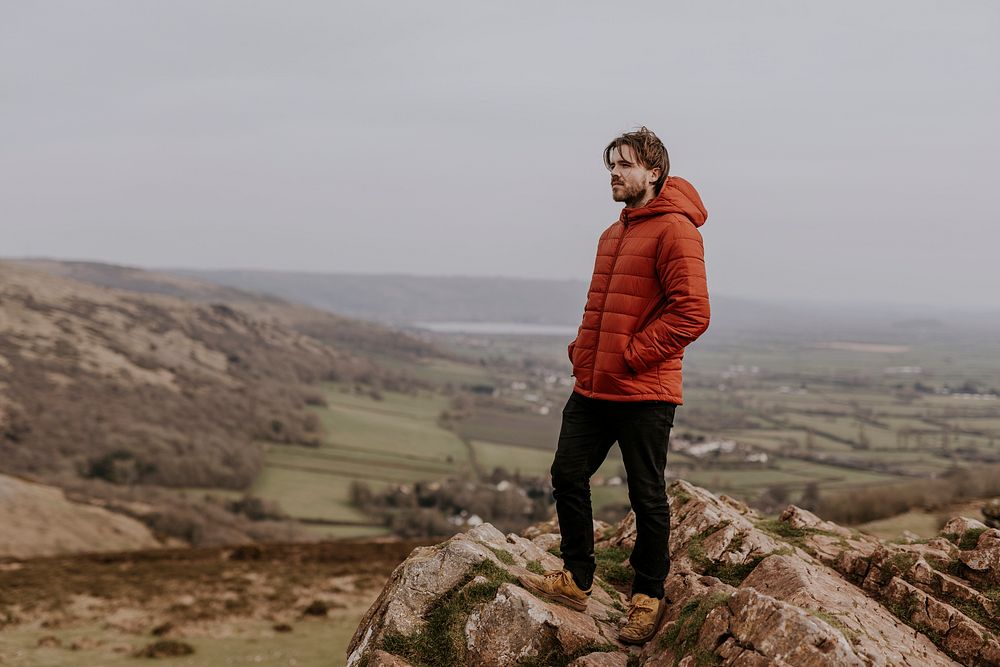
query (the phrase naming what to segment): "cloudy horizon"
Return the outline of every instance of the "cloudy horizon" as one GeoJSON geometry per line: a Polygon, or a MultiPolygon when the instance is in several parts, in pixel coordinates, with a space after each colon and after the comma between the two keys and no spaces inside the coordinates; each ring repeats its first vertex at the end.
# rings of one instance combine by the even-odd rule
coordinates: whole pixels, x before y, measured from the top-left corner
{"type": "Polygon", "coordinates": [[[995,310],[1000,226],[988,203],[1000,161],[999,47],[993,37],[1000,6],[984,3],[895,2],[824,5],[788,2],[683,5],[675,3],[434,4],[177,2],[8,3],[0,33],[0,70],[5,86],[0,163],[0,256],[71,258],[155,268],[303,270],[312,272],[590,279],[597,235],[618,216],[600,155],[610,137],[644,123],[660,135],[671,152],[672,172],[697,186],[710,213],[703,231],[712,293],[767,300],[915,304],[995,310]]]}

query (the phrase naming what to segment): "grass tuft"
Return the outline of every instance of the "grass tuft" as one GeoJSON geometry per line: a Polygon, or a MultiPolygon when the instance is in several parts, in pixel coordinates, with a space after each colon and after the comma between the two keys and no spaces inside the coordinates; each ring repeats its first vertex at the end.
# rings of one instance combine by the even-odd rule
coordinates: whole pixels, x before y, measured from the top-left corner
{"type": "Polygon", "coordinates": [[[682,505],[687,503],[692,497],[691,495],[681,488],[677,487],[677,490],[670,494],[682,505]]]}
{"type": "MultiPolygon", "coordinates": [[[[931,557],[928,561],[929,565],[934,569],[959,578],[964,578],[963,563],[957,558],[953,558],[949,560],[943,560],[931,557]]],[[[1000,603],[1000,598],[996,601],[1000,603]]]]}
{"type": "Polygon", "coordinates": [[[977,548],[979,537],[988,529],[984,527],[985,528],[974,528],[967,531],[962,535],[958,545],[961,550],[972,550],[977,548]]]}
{"type": "Polygon", "coordinates": [[[615,586],[626,587],[631,584],[634,576],[632,569],[626,562],[629,557],[630,552],[620,547],[614,546],[595,549],[596,573],[598,577],[615,586]]]}
{"type": "Polygon", "coordinates": [[[896,553],[879,565],[879,574],[878,581],[880,586],[885,586],[891,581],[893,577],[898,576],[905,579],[907,574],[912,568],[918,559],[916,555],[911,553],[896,553]]]}
{"type": "Polygon", "coordinates": [[[800,540],[811,534],[818,532],[824,532],[817,529],[799,528],[792,527],[788,523],[775,519],[765,519],[756,523],[757,527],[767,533],[789,541],[800,540]]]}
{"type": "Polygon", "coordinates": [[[730,563],[722,564],[713,562],[711,567],[706,570],[705,574],[709,576],[713,576],[734,587],[738,587],[747,578],[766,556],[755,556],[745,563],[734,564],[730,563]]]}
{"type": "Polygon", "coordinates": [[[484,545],[492,551],[497,557],[500,561],[506,565],[513,565],[515,561],[513,556],[505,550],[493,547],[489,545],[484,545]]]}

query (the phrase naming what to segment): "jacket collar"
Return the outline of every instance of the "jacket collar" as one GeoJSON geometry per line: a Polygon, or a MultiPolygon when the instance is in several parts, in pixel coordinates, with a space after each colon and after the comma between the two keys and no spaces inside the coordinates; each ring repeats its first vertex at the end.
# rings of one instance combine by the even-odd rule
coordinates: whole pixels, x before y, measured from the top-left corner
{"type": "Polygon", "coordinates": [[[677,213],[685,216],[698,228],[707,221],[708,213],[698,193],[690,183],[684,179],[676,176],[666,178],[659,194],[641,207],[633,209],[623,208],[618,220],[626,226],[639,223],[650,218],[669,213],[677,213]]]}

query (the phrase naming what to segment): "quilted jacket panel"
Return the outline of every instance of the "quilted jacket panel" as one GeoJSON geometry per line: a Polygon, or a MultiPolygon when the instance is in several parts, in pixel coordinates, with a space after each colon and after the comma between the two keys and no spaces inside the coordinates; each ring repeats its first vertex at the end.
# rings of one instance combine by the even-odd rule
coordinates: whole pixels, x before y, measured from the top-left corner
{"type": "Polygon", "coordinates": [[[662,400],[682,405],[682,363],[684,348],[707,330],[710,314],[702,238],[698,229],[707,219],[707,212],[694,186],[680,177],[667,178],[658,196],[639,209],[623,209],[620,219],[603,232],[599,240],[592,281],[578,335],[568,348],[576,381],[574,391],[590,397],[617,401],[662,400]]]}

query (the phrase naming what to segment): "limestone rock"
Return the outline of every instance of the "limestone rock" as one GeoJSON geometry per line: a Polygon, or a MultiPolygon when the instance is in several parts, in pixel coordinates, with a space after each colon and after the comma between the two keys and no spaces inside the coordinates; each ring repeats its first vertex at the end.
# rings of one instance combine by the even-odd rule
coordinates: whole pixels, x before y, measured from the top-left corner
{"type": "Polygon", "coordinates": [[[499,557],[488,547],[494,544],[499,548],[506,544],[506,538],[490,524],[483,524],[465,533],[460,534],[437,546],[418,548],[394,570],[382,592],[365,615],[348,649],[348,666],[353,667],[388,635],[409,636],[424,627],[424,616],[432,603],[461,582],[476,564],[486,561],[502,566],[499,557]]]}
{"type": "Polygon", "coordinates": [[[796,606],[842,634],[865,664],[890,666],[911,664],[938,665],[952,664],[950,660],[935,657],[938,651],[931,641],[922,635],[914,636],[912,630],[904,625],[884,606],[838,576],[836,572],[817,563],[813,563],[788,555],[776,555],[765,559],[740,585],[744,588],[750,588],[796,606]]]}
{"type": "Polygon", "coordinates": [[[538,523],[529,527],[522,531],[521,536],[531,540],[541,535],[559,534],[560,530],[557,517],[554,517],[547,521],[538,523]]]}
{"type": "Polygon", "coordinates": [[[569,663],[568,667],[627,667],[628,658],[624,653],[594,652],[576,659],[569,663]]]}
{"type": "Polygon", "coordinates": [[[531,542],[543,551],[549,552],[551,550],[555,547],[559,547],[561,542],[561,537],[559,534],[545,533],[531,539],[531,542]]]}
{"type": "Polygon", "coordinates": [[[979,539],[978,537],[976,548],[990,548],[1000,546],[1000,530],[994,527],[995,528],[990,528],[980,534],[979,539]]]}
{"type": "Polygon", "coordinates": [[[500,587],[494,600],[473,612],[469,617],[464,629],[467,646],[467,660],[470,665],[513,665],[526,658],[537,658],[557,653],[574,654],[588,647],[608,642],[593,617],[541,600],[525,590],[511,584],[505,584],[500,587]]]}
{"type": "Polygon", "coordinates": [[[971,570],[985,575],[988,580],[994,583],[1000,583],[1000,547],[993,547],[985,549],[976,549],[960,552],[958,557],[963,564],[971,570]]]}
{"type": "Polygon", "coordinates": [[[967,532],[974,531],[982,532],[986,530],[988,526],[977,520],[966,517],[954,517],[945,523],[938,534],[946,537],[951,536],[955,536],[957,542],[961,542],[967,532]]]}
{"type": "Polygon", "coordinates": [[[790,505],[779,515],[779,520],[787,524],[794,529],[804,529],[819,530],[832,533],[844,537],[851,537],[851,531],[836,524],[822,520],[814,514],[806,510],[790,505]]]}
{"type": "MultiPolygon", "coordinates": [[[[475,667],[514,665],[523,660],[587,667],[668,667],[707,663],[744,667],[845,665],[931,667],[961,664],[1000,666],[1000,615],[989,591],[1000,582],[1000,532],[970,518],[949,520],[938,539],[894,545],[831,523],[792,505],[775,518],[767,519],[740,502],[680,481],[670,484],[671,528],[669,545],[672,568],[665,584],[667,605],[664,625],[647,645],[627,648],[616,641],[626,599],[600,579],[584,613],[536,597],[516,583],[516,575],[528,568],[558,569],[562,563],[548,551],[559,542],[558,526],[552,521],[506,537],[487,523],[433,547],[416,549],[396,570],[359,627],[349,649],[348,666],[420,664],[417,638],[440,637],[441,608],[452,609],[447,625],[454,637],[452,663],[475,667]]],[[[595,525],[597,547],[633,548],[636,518],[631,513],[615,527],[595,525]]]]}
{"type": "Polygon", "coordinates": [[[730,600],[727,608],[731,614],[728,625],[729,637],[724,640],[742,649],[766,657],[774,663],[780,662],[804,667],[825,665],[842,667],[866,664],[852,649],[845,637],[825,623],[798,608],[765,595],[752,588],[745,588],[737,592],[730,600]]]}
{"type": "Polygon", "coordinates": [[[381,650],[375,650],[372,654],[367,667],[411,667],[411,664],[404,659],[381,650]]]}
{"type": "MultiPolygon", "coordinates": [[[[551,519],[531,526],[522,531],[521,536],[530,540],[533,540],[542,535],[558,535],[560,531],[557,517],[551,519]]],[[[596,542],[603,539],[606,533],[615,527],[603,521],[593,520],[593,528],[596,542]]]]}

